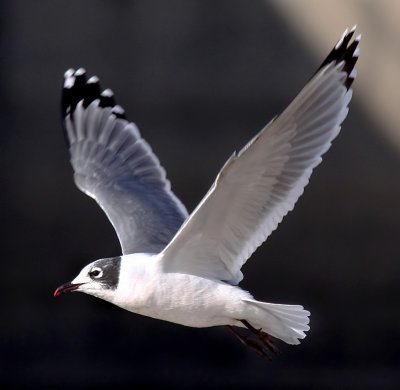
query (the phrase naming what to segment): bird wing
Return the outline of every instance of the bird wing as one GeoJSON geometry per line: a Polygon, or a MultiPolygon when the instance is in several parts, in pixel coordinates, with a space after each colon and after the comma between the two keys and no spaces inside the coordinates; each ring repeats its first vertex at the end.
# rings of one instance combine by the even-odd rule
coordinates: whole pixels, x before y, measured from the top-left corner
{"type": "Polygon", "coordinates": [[[308,182],[313,169],[321,162],[321,157],[329,148],[333,139],[339,134],[341,122],[345,119],[352,94],[350,87],[355,77],[354,67],[359,53],[357,46],[361,36],[350,42],[354,33],[354,27],[350,32],[346,31],[341,39],[315,74],[298,95],[282,113],[276,117],[263,129],[238,153],[234,153],[221,170],[209,191],[180,229],[172,241],[163,251],[160,256],[160,261],[165,272],[182,272],[225,281],[236,285],[243,277],[240,268],[255,250],[276,228],[283,218],[294,206],[308,182]]]}
{"type": "Polygon", "coordinates": [[[135,124],[127,121],[123,109],[115,104],[112,91],[108,89],[101,92],[98,78],[94,76],[86,81],[85,70],[81,68],[76,71],[72,69],[65,73],[62,101],[62,109],[66,139],[69,147],[75,182],[79,189],[96,200],[108,217],[115,229],[121,245],[123,254],[138,252],[149,252],[158,253],[169,243],[187,216],[187,210],[172,192],[164,170],[148,144],[141,136],[135,124]]]}

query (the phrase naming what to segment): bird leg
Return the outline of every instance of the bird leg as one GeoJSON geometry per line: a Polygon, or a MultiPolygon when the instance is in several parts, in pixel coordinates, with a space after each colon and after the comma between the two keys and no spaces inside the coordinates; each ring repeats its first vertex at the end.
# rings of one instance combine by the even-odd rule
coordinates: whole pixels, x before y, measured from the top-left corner
{"type": "Polygon", "coordinates": [[[254,340],[249,337],[242,335],[234,326],[228,325],[227,324],[228,329],[246,346],[250,347],[252,349],[262,357],[266,359],[271,360],[271,358],[263,346],[258,340],[254,340]]]}
{"type": "Polygon", "coordinates": [[[271,336],[267,333],[261,330],[254,327],[246,320],[240,320],[245,326],[256,338],[255,339],[246,336],[240,333],[236,328],[232,326],[228,326],[231,332],[245,345],[256,351],[261,357],[271,360],[271,358],[268,352],[271,352],[278,355],[279,351],[275,345],[271,336]]]}
{"type": "Polygon", "coordinates": [[[267,333],[259,329],[254,328],[247,320],[240,320],[246,327],[248,329],[255,335],[268,350],[275,354],[278,354],[279,352],[278,348],[275,345],[271,336],[267,333]]]}

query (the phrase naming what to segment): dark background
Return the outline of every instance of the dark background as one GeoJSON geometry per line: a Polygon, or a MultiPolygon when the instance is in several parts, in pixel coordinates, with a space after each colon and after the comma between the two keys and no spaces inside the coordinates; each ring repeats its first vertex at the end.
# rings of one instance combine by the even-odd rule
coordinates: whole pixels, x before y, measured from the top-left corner
{"type": "Polygon", "coordinates": [[[399,155],[381,137],[368,114],[354,98],[341,134],[314,174],[301,200],[276,231],[244,267],[245,279],[241,285],[263,301],[301,304],[311,311],[311,330],[300,346],[278,345],[283,353],[269,364],[241,345],[225,328],[193,329],[138,316],[81,293],[54,299],[52,293],[59,284],[71,280],[84,265],[96,259],[121,253],[114,231],[98,206],[75,188],[60,123],[60,91],[63,72],[70,67],[84,66],[90,74],[98,74],[104,87],[111,87],[130,118],[135,121],[166,169],[175,192],[191,211],[208,189],[225,160],[289,102],[309,78],[331,47],[315,59],[301,40],[268,2],[239,0],[213,1],[188,0],[94,1],[13,1],[0,1],[0,102],[1,252],[0,385],[84,386],[121,385],[152,387],[178,387],[349,388],[395,388],[400,380],[400,339],[398,238],[400,215],[399,155]]]}

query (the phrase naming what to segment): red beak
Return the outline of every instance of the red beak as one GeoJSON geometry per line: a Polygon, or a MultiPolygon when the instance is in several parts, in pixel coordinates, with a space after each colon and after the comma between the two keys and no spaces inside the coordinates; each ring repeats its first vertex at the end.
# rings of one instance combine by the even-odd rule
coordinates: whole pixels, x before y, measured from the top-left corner
{"type": "Polygon", "coordinates": [[[69,282],[62,285],[57,288],[54,293],[54,297],[57,297],[63,293],[71,292],[77,290],[83,283],[73,284],[69,282]]]}

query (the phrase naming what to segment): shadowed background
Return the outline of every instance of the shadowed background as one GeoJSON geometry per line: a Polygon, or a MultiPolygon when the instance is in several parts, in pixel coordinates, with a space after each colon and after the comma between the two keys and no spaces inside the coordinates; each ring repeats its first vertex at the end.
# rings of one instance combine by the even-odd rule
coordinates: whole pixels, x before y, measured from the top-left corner
{"type": "MultiPolygon", "coordinates": [[[[400,340],[398,237],[400,216],[400,161],[397,149],[396,109],[386,112],[398,100],[399,75],[377,65],[389,63],[376,61],[399,50],[400,34],[390,28],[397,19],[389,18],[391,2],[381,1],[386,17],[377,18],[378,12],[369,1],[255,1],[233,0],[44,1],[0,1],[0,67],[2,78],[0,93],[0,158],[2,235],[1,260],[0,384],[18,385],[89,386],[102,385],[214,387],[313,388],[394,388],[399,384],[400,340]],[[310,184],[294,210],[244,267],[245,278],[241,285],[259,299],[272,302],[301,304],[311,311],[311,329],[301,346],[292,347],[279,343],[282,355],[267,363],[245,348],[225,328],[191,329],[135,315],[83,294],[70,294],[54,300],[52,293],[59,284],[71,280],[84,265],[98,258],[119,255],[120,247],[111,225],[98,206],[75,187],[60,123],[60,94],[63,72],[70,67],[84,66],[90,74],[98,74],[104,88],[109,87],[165,166],[174,191],[191,211],[203,197],[226,159],[241,147],[295,96],[336,42],[343,30],[356,22],[362,34],[360,68],[349,115],[337,140],[313,175],[310,184]]],[[[399,57],[394,55],[393,64],[400,64],[399,57]]]]}

